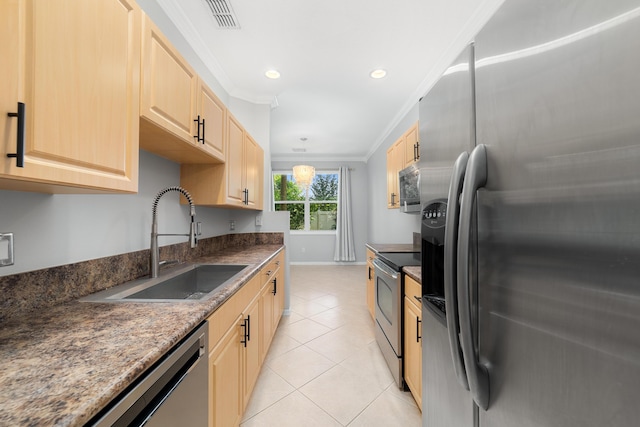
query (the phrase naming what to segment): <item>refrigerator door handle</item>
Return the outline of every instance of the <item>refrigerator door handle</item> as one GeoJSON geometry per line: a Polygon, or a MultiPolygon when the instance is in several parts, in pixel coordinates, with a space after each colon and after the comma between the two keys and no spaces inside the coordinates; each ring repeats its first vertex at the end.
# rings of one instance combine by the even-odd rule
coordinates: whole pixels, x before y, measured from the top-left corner
{"type": "Polygon", "coordinates": [[[472,313],[477,313],[477,307],[472,307],[469,276],[470,266],[470,246],[473,206],[477,190],[486,184],[487,176],[487,161],[485,145],[480,144],[472,152],[469,158],[466,174],[463,186],[460,210],[460,224],[458,240],[458,264],[457,268],[458,288],[458,305],[460,325],[460,335],[464,362],[470,389],[474,400],[479,407],[485,410],[489,407],[489,376],[487,368],[480,363],[473,334],[472,313]]]}
{"type": "Polygon", "coordinates": [[[449,187],[446,216],[444,246],[444,283],[446,318],[450,349],[453,362],[453,368],[459,382],[465,389],[470,390],[462,357],[462,351],[458,333],[460,329],[459,323],[457,285],[457,252],[460,205],[460,200],[469,154],[465,151],[459,155],[453,167],[452,175],[449,187]]]}

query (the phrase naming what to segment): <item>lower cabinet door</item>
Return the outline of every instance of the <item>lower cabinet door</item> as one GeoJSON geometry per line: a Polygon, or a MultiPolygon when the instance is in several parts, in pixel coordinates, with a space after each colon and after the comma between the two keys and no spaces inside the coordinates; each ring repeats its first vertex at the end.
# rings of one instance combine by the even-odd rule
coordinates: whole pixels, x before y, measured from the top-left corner
{"type": "Polygon", "coordinates": [[[275,333],[283,312],[284,306],[284,295],[285,291],[284,286],[284,267],[280,267],[277,273],[275,279],[274,277],[275,282],[272,282],[273,288],[274,303],[273,316],[273,333],[275,333]]]}
{"type": "Polygon", "coordinates": [[[411,302],[409,298],[405,297],[404,302],[404,351],[404,378],[416,402],[421,410],[422,402],[421,394],[422,384],[422,368],[421,329],[421,311],[411,302]]]}
{"type": "Polygon", "coordinates": [[[260,297],[261,337],[260,347],[261,360],[264,360],[269,348],[273,334],[273,322],[274,300],[272,290],[271,282],[267,282],[265,286],[262,289],[260,297]]]}
{"type": "Polygon", "coordinates": [[[261,348],[260,344],[261,332],[260,326],[261,322],[259,316],[259,299],[257,296],[246,310],[245,320],[246,336],[246,345],[243,349],[243,366],[244,370],[243,403],[242,408],[243,412],[248,402],[252,391],[260,371],[261,365],[261,348]]]}
{"type": "Polygon", "coordinates": [[[210,354],[209,363],[210,399],[212,406],[210,412],[210,426],[217,427],[231,427],[239,425],[242,415],[243,408],[242,365],[244,347],[242,342],[244,337],[243,319],[240,315],[234,325],[220,341],[210,354]]]}

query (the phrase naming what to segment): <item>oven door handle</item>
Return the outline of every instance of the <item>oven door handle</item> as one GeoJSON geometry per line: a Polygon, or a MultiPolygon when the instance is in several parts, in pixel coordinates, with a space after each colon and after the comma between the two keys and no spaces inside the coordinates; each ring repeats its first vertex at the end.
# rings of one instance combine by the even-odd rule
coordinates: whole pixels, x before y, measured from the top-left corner
{"type": "Polygon", "coordinates": [[[461,153],[454,164],[449,188],[445,228],[444,255],[444,286],[447,330],[448,330],[450,350],[453,361],[453,367],[459,383],[468,391],[469,387],[463,360],[463,355],[459,337],[460,326],[459,321],[457,285],[457,250],[460,208],[460,199],[469,155],[466,151],[461,153]]]}
{"type": "Polygon", "coordinates": [[[381,261],[377,260],[379,259],[374,259],[373,263],[375,267],[385,274],[386,275],[394,279],[398,279],[398,272],[393,270],[381,261]]]}

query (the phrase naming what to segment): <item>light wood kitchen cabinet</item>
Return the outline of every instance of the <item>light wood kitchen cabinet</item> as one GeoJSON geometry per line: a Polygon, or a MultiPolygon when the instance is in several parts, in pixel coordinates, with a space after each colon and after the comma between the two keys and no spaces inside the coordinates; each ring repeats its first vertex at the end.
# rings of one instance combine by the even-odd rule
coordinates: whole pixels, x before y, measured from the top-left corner
{"type": "Polygon", "coordinates": [[[414,163],[418,161],[420,157],[419,132],[418,122],[417,122],[408,129],[405,133],[402,138],[404,142],[404,151],[405,151],[403,164],[402,169],[403,169],[414,163]]]}
{"type": "Polygon", "coordinates": [[[245,194],[246,172],[245,165],[246,161],[245,154],[245,132],[242,126],[233,116],[228,115],[228,155],[226,169],[227,181],[226,198],[227,203],[238,205],[244,204],[245,194]]]}
{"type": "Polygon", "coordinates": [[[198,80],[197,103],[196,111],[200,117],[201,125],[201,148],[217,159],[224,161],[225,157],[225,148],[227,109],[225,105],[201,79],[198,80]]]}
{"type": "Polygon", "coordinates": [[[225,165],[181,164],[181,184],[192,196],[195,204],[203,205],[242,208],[259,210],[263,208],[263,190],[264,153],[262,149],[248,133],[234,116],[228,113],[227,117],[226,160],[225,165]]]}
{"type": "Polygon", "coordinates": [[[209,413],[210,425],[217,427],[237,426],[239,422],[260,369],[259,352],[259,330],[258,299],[259,281],[258,276],[255,276],[209,317],[209,341],[211,349],[209,356],[209,378],[210,404],[209,413]]]}
{"type": "Polygon", "coordinates": [[[283,271],[284,249],[216,310],[208,317],[209,329],[209,427],[227,427],[238,426],[259,375],[266,352],[271,342],[277,323],[274,319],[279,319],[282,313],[274,313],[275,306],[271,283],[278,270],[283,271]]]}
{"type": "Polygon", "coordinates": [[[263,278],[264,282],[261,293],[261,304],[262,309],[261,316],[263,330],[261,348],[261,361],[265,357],[271,343],[274,334],[282,315],[284,304],[284,260],[285,254],[283,250],[276,258],[263,269],[264,274],[263,278]]]}
{"type": "Polygon", "coordinates": [[[262,209],[262,190],[261,179],[263,168],[263,151],[251,136],[244,129],[238,120],[229,113],[228,118],[228,154],[226,167],[227,176],[226,203],[230,205],[258,209],[262,209]]]}
{"type": "Polygon", "coordinates": [[[244,310],[244,325],[243,329],[245,334],[243,346],[243,371],[244,375],[243,390],[243,412],[247,405],[260,371],[262,363],[261,352],[261,330],[261,321],[259,313],[259,303],[260,297],[257,293],[250,305],[244,310]]]}
{"type": "MultiPolygon", "coordinates": [[[[215,427],[226,427],[239,425],[243,411],[243,386],[242,360],[243,354],[243,332],[240,325],[243,319],[239,314],[235,320],[233,325],[213,349],[209,356],[209,399],[211,407],[209,409],[209,425],[215,427]]],[[[214,326],[214,321],[210,320],[210,326],[214,326]]]]}
{"type": "Polygon", "coordinates": [[[371,249],[367,248],[366,250],[367,266],[367,285],[366,294],[367,306],[370,313],[373,319],[375,320],[375,272],[373,262],[375,258],[375,253],[371,249]]]}
{"type": "Polygon", "coordinates": [[[276,281],[274,284],[274,299],[273,322],[273,329],[274,333],[282,317],[284,309],[284,299],[285,291],[284,286],[285,282],[284,275],[284,252],[282,252],[279,257],[278,261],[279,268],[276,274],[276,281]]]}
{"type": "Polygon", "coordinates": [[[398,141],[387,150],[387,207],[392,209],[400,207],[398,172],[402,169],[401,165],[404,160],[404,146],[398,141]]]}
{"type": "Polygon", "coordinates": [[[263,179],[262,179],[264,168],[264,153],[262,149],[252,137],[247,133],[245,133],[245,161],[244,170],[245,188],[247,189],[246,200],[247,207],[263,210],[263,192],[262,187],[263,179]]]}
{"type": "Polygon", "coordinates": [[[404,378],[414,398],[420,409],[422,409],[422,399],[421,395],[422,385],[422,352],[421,323],[422,319],[420,302],[416,299],[416,295],[421,297],[421,285],[409,276],[405,276],[404,317],[404,378]]]}
{"type": "Polygon", "coordinates": [[[199,77],[194,70],[149,18],[147,15],[143,20],[142,41],[142,67],[140,115],[140,147],[146,150],[179,163],[224,163],[224,142],[226,119],[226,108],[223,104],[199,77]]]}
{"type": "Polygon", "coordinates": [[[134,1],[126,0],[111,0],[84,2],[69,0],[52,1],[14,0],[0,2],[0,32],[3,42],[0,48],[0,102],[3,118],[0,122],[0,188],[23,191],[36,191],[52,193],[111,192],[136,192],[138,184],[140,53],[140,33],[141,11],[134,1]],[[18,125],[24,129],[24,145],[23,167],[17,167],[18,158],[6,156],[18,154],[18,125]],[[7,116],[18,112],[18,102],[24,104],[25,118],[7,116]]]}
{"type": "Polygon", "coordinates": [[[391,209],[400,207],[399,193],[400,193],[398,174],[401,170],[418,161],[420,156],[420,149],[418,140],[419,134],[418,122],[415,122],[387,151],[387,207],[391,209]]]}
{"type": "Polygon", "coordinates": [[[268,351],[268,349],[271,343],[271,339],[275,331],[273,325],[272,319],[273,319],[274,308],[271,282],[269,280],[262,288],[260,296],[260,310],[261,328],[260,359],[263,361],[268,351]]]}

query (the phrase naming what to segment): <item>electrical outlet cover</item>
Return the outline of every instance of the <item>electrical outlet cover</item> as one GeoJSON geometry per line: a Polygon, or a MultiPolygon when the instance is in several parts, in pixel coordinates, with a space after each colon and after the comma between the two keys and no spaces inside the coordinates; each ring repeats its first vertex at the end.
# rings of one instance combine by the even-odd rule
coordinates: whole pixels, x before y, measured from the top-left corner
{"type": "Polygon", "coordinates": [[[0,233],[0,266],[9,266],[14,264],[13,233],[0,233]]]}

